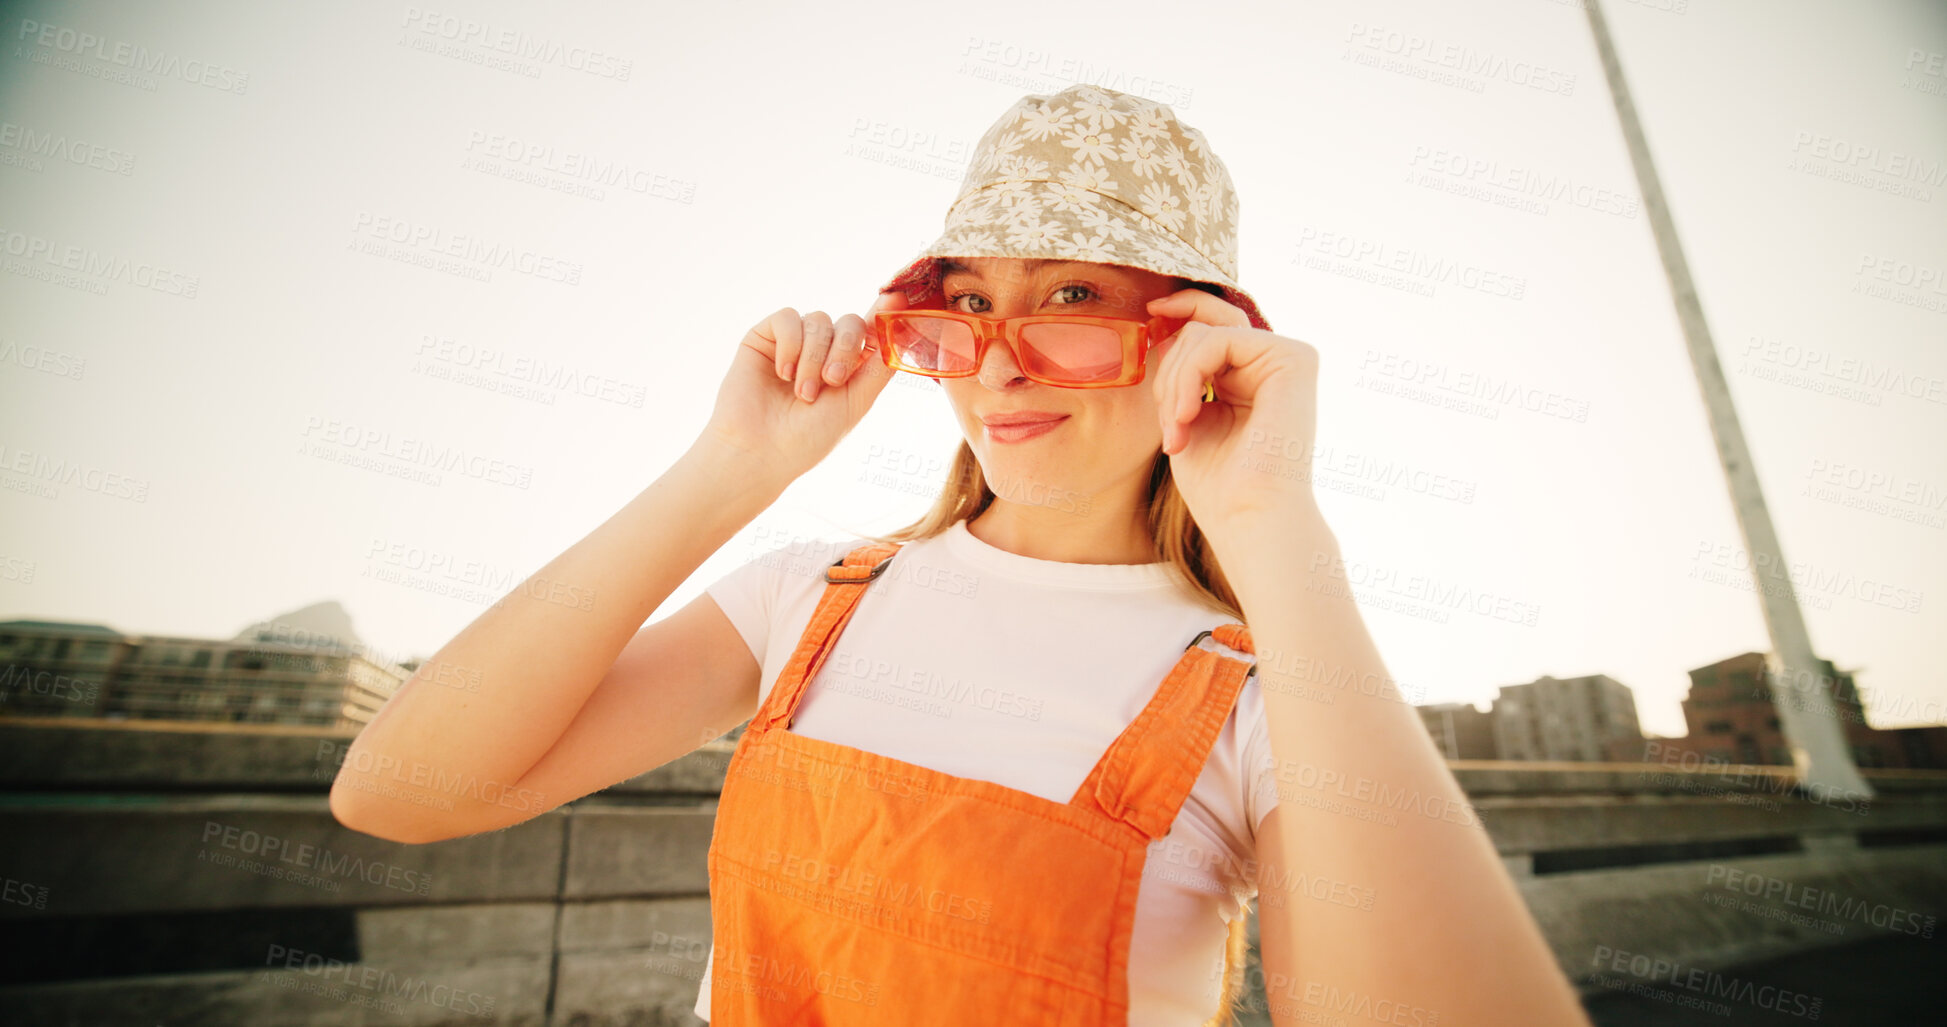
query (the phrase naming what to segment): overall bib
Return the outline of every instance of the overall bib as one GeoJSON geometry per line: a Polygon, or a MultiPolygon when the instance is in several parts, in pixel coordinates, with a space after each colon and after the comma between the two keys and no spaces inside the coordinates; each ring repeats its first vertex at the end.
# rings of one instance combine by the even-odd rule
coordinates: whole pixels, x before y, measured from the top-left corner
{"type": "Polygon", "coordinates": [[[710,1008],[712,1027],[759,1025],[1068,1025],[1100,1027],[1127,1024],[1129,946],[1148,846],[1167,833],[1255,664],[1198,645],[1206,635],[1238,652],[1253,652],[1246,626],[1232,622],[1197,635],[1137,718],[1119,735],[1066,803],[788,731],[797,705],[873,579],[890,564],[898,546],[869,543],[850,552],[826,571],[827,587],[793,655],[739,741],[722,789],[707,859],[713,944],[710,1008]]]}

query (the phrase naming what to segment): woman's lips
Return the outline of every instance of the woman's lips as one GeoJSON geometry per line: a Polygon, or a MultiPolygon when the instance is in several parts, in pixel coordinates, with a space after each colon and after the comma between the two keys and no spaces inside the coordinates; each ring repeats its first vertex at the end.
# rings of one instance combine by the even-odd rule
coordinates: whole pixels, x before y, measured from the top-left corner
{"type": "Polygon", "coordinates": [[[1067,415],[1056,418],[1026,423],[1004,425],[984,424],[987,436],[991,441],[1007,443],[1026,441],[1049,433],[1067,420],[1067,415]]]}

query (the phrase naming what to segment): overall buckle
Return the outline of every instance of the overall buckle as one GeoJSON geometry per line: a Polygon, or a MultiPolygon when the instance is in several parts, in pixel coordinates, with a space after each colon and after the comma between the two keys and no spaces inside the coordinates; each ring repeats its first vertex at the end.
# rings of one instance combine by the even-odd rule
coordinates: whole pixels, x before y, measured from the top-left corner
{"type": "Polygon", "coordinates": [[[853,584],[866,584],[877,578],[886,568],[897,554],[896,552],[879,561],[865,578],[834,578],[831,571],[845,564],[845,556],[832,563],[824,575],[827,583],[853,584]]]}
{"type": "MultiPolygon", "coordinates": [[[[1203,629],[1185,648],[1185,652],[1197,647],[1203,639],[1214,635],[1214,629],[1203,629]]],[[[1249,669],[1246,675],[1246,680],[1257,674],[1257,661],[1254,659],[1250,661],[1249,669]]]]}

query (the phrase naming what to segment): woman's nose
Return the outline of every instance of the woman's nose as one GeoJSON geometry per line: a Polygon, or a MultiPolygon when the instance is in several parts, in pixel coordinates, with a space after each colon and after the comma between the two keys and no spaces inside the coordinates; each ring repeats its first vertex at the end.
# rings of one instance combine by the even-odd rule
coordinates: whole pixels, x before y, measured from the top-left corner
{"type": "Polygon", "coordinates": [[[986,352],[983,356],[977,377],[984,386],[997,391],[1003,390],[1018,382],[1026,379],[1004,339],[996,336],[988,341],[986,352]]]}

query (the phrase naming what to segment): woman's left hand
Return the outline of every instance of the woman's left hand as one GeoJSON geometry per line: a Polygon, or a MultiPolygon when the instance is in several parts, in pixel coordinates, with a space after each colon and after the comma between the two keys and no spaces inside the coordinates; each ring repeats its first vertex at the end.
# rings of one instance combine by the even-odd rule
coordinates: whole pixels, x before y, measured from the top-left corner
{"type": "Polygon", "coordinates": [[[1315,496],[1311,487],[1311,458],[1316,426],[1318,352],[1310,345],[1253,327],[1242,309],[1208,292],[1187,288],[1149,302],[1149,314],[1191,320],[1151,355],[1149,383],[1154,390],[1173,477],[1196,521],[1208,532],[1225,522],[1265,514],[1276,516],[1315,512],[1315,496]],[[1214,383],[1215,401],[1203,402],[1204,382],[1214,383]]]}

